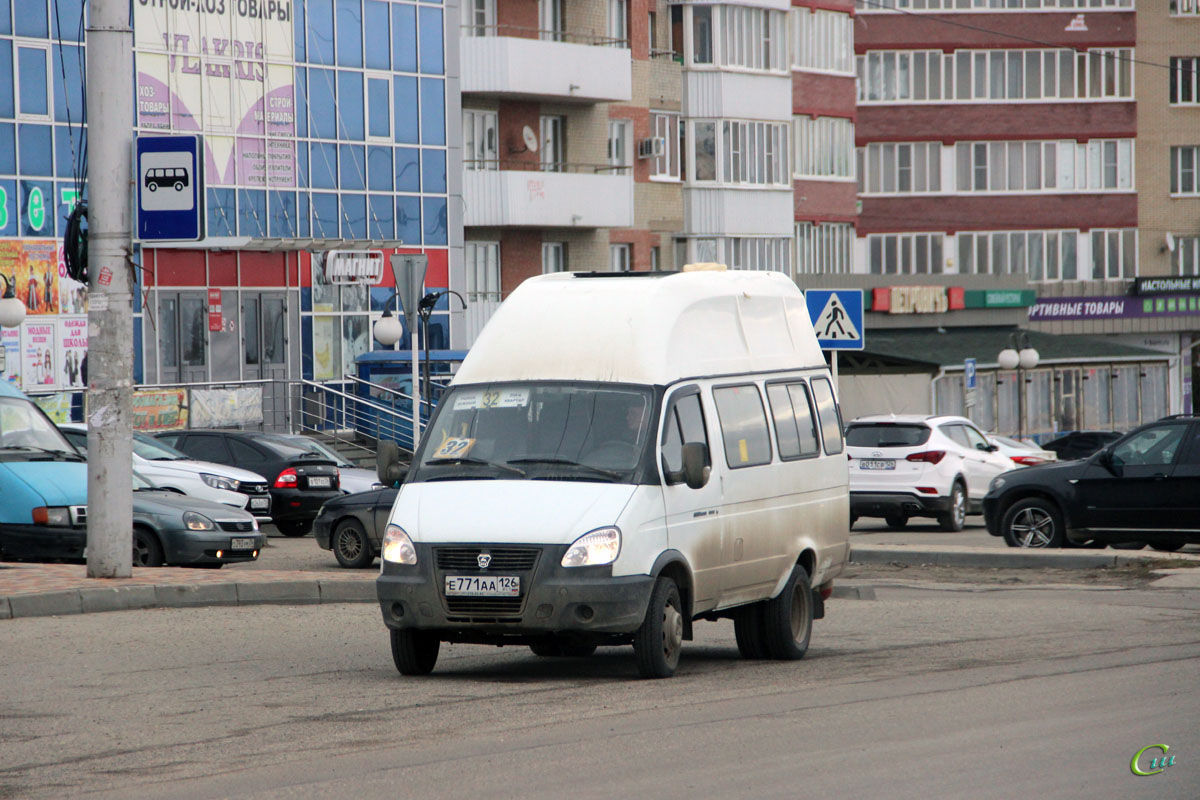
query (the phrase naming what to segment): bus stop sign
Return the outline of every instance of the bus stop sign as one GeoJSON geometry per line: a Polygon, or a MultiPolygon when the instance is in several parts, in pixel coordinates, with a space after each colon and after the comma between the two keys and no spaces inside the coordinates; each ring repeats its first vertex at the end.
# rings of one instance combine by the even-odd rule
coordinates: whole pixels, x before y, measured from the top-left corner
{"type": "Polygon", "coordinates": [[[178,135],[166,136],[151,135],[136,137],[134,165],[137,203],[135,239],[146,242],[181,241],[196,241],[204,238],[204,215],[205,197],[202,137],[197,135],[178,135]]]}

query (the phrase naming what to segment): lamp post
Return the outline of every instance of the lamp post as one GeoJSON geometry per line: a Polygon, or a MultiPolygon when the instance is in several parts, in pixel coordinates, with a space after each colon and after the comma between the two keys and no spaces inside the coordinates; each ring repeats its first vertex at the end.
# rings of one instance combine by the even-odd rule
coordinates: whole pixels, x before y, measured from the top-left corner
{"type": "Polygon", "coordinates": [[[431,345],[431,340],[429,334],[430,317],[439,299],[447,294],[456,296],[462,304],[464,311],[467,307],[467,303],[459,292],[447,289],[428,293],[421,299],[418,305],[418,312],[422,325],[422,340],[425,344],[424,355],[424,395],[432,410],[434,404],[431,392],[431,382],[429,362],[431,345]]]}
{"type": "Polygon", "coordinates": [[[24,320],[26,313],[26,308],[20,299],[15,296],[15,279],[0,273],[0,278],[4,284],[3,294],[0,300],[0,327],[17,327],[24,320]]]}
{"type": "Polygon", "coordinates": [[[1009,346],[999,352],[997,359],[999,367],[1004,370],[1017,370],[1018,392],[1018,439],[1024,439],[1024,397],[1025,393],[1023,371],[1035,368],[1039,361],[1039,352],[1029,344],[1028,333],[1024,331],[1009,333],[1009,346]]]}

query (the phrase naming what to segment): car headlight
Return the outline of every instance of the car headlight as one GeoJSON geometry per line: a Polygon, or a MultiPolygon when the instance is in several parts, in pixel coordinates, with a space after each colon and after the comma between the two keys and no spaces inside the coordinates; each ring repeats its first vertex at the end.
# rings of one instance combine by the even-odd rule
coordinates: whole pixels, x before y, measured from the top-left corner
{"type": "Polygon", "coordinates": [[[203,531],[214,530],[216,527],[215,523],[207,517],[194,511],[188,511],[183,513],[183,521],[186,528],[193,531],[203,531]]]}
{"type": "Polygon", "coordinates": [[[616,560],[620,552],[621,536],[619,529],[615,527],[607,527],[592,531],[580,537],[568,548],[561,561],[562,567],[597,566],[611,564],[616,560]]]}
{"type": "Polygon", "coordinates": [[[252,517],[252,530],[256,531],[260,530],[260,528],[257,519],[252,517]]]}
{"type": "Polygon", "coordinates": [[[417,556],[414,545],[406,532],[398,526],[389,523],[386,528],[385,535],[383,539],[381,553],[384,561],[400,564],[413,565],[417,564],[417,556]]]}
{"type": "Polygon", "coordinates": [[[201,474],[200,476],[203,482],[210,487],[216,489],[237,492],[240,486],[240,482],[236,480],[212,474],[201,474]]]}
{"type": "Polygon", "coordinates": [[[70,511],[68,507],[37,507],[32,509],[32,519],[35,524],[42,525],[60,527],[68,526],[71,524],[70,515],[70,511]]]}
{"type": "Polygon", "coordinates": [[[988,491],[989,493],[1000,490],[1006,484],[1006,478],[1002,476],[998,476],[991,481],[988,491]]]}

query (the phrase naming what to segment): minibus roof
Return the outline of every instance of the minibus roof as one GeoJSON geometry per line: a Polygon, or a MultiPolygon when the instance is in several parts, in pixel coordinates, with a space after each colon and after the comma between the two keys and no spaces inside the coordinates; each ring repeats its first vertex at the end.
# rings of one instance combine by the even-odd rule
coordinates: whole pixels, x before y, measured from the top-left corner
{"type": "Polygon", "coordinates": [[[484,328],[454,378],[453,384],[532,380],[565,380],[665,384],[688,378],[824,366],[824,358],[816,340],[801,290],[786,276],[778,272],[704,271],[673,273],[558,273],[532,277],[520,285],[503,303],[484,328]]]}

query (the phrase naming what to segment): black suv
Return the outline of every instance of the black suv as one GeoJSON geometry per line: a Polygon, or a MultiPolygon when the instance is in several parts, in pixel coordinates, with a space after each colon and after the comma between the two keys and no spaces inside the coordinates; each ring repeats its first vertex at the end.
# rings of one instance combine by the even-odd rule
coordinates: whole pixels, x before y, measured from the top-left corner
{"type": "Polygon", "coordinates": [[[156,437],[196,459],[247,469],[265,476],[270,487],[272,518],[279,531],[287,536],[303,536],[311,530],[312,523],[323,503],[341,495],[338,469],[332,460],[312,450],[293,445],[269,435],[250,431],[193,430],[161,432],[156,437]]]}
{"type": "Polygon", "coordinates": [[[1158,550],[1173,551],[1188,543],[1200,543],[1200,418],[1181,414],[1141,426],[1084,460],[1048,463],[1009,472],[994,479],[982,503],[986,524],[990,534],[1003,537],[1011,547],[1060,547],[1085,544],[1147,543],[1158,550]]]}

